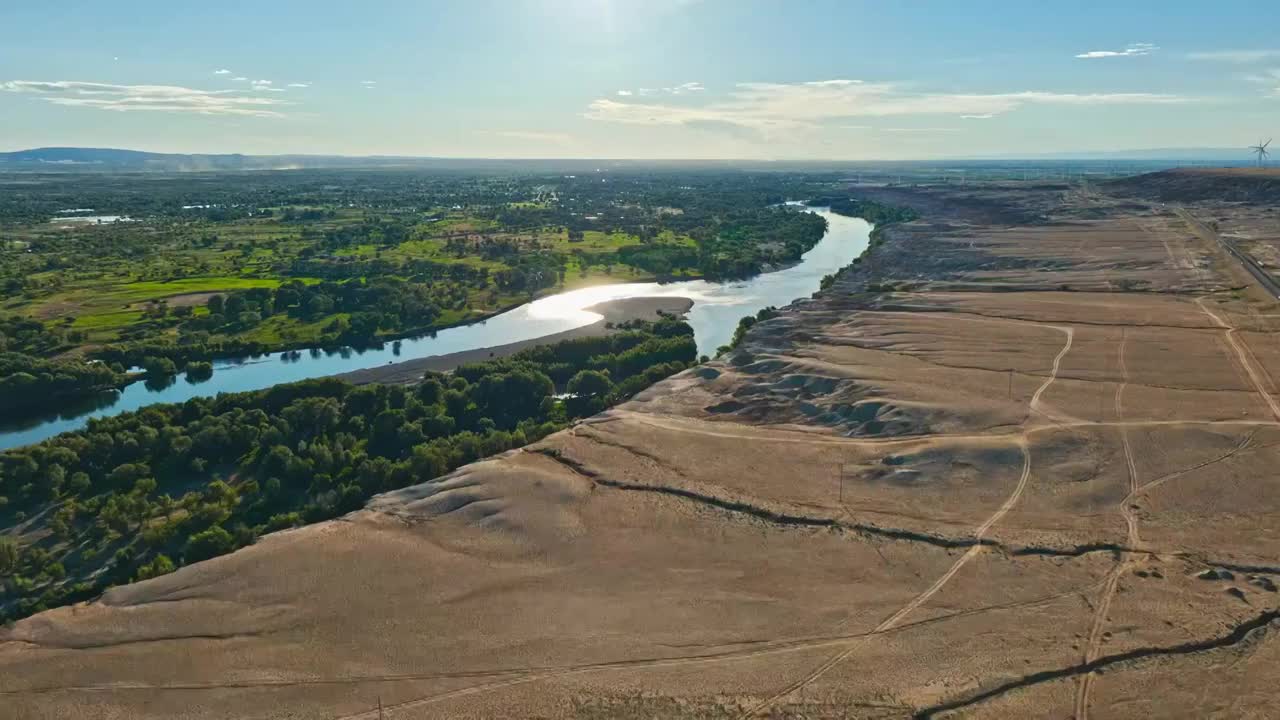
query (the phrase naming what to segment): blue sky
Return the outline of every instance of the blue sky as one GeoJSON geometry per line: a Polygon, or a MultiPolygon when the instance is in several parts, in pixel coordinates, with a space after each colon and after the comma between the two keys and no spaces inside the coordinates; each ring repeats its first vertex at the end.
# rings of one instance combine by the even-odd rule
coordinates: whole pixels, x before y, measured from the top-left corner
{"type": "Polygon", "coordinates": [[[1280,39],[1266,2],[941,2],[756,2],[752,0],[532,0],[236,2],[21,0],[0,4],[0,151],[50,145],[120,147],[173,152],[392,154],[441,156],[816,159],[881,159],[1166,147],[1242,146],[1280,131],[1280,39]]]}

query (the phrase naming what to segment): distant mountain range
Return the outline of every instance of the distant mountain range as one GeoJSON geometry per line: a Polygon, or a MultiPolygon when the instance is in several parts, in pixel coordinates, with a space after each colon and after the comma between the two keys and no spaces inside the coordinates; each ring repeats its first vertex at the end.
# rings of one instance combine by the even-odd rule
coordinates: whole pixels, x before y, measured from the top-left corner
{"type": "Polygon", "coordinates": [[[63,147],[47,147],[0,154],[0,170],[100,170],[176,172],[183,171],[252,170],[315,168],[415,166],[430,165],[441,161],[432,158],[354,157],[319,155],[284,155],[272,156],[233,154],[172,154],[119,149],[63,147]]]}
{"type": "Polygon", "coordinates": [[[1166,148],[1095,151],[1054,152],[1035,154],[1013,154],[998,156],[984,156],[984,159],[1068,160],[1129,160],[1152,161],[1158,160],[1196,162],[1222,162],[1233,165],[1253,163],[1252,158],[1247,148],[1166,148]]]}
{"type": "MultiPolygon", "coordinates": [[[[744,162],[709,160],[702,161],[670,160],[645,161],[620,159],[520,159],[452,158],[396,156],[282,155],[208,154],[172,154],[119,149],[63,147],[47,147],[0,154],[0,171],[75,171],[168,172],[367,168],[397,168],[483,171],[500,170],[589,172],[598,169],[642,166],[651,167],[742,167],[744,162]]],[[[770,163],[751,162],[752,166],[770,163]]]]}
{"type": "MultiPolygon", "coordinates": [[[[388,168],[472,170],[587,171],[607,167],[719,167],[783,169],[789,167],[850,166],[864,163],[829,161],[658,161],[591,159],[510,160],[392,156],[195,154],[158,153],[118,149],[63,147],[47,147],[0,154],[0,171],[73,171],[174,172],[272,170],[330,168],[388,168]]],[[[954,158],[941,158],[931,161],[913,161],[893,164],[927,164],[935,162],[1087,161],[1141,161],[1173,165],[1183,163],[1211,163],[1227,165],[1249,165],[1251,160],[1245,148],[1167,148],[1113,151],[1071,152],[954,158]]]]}

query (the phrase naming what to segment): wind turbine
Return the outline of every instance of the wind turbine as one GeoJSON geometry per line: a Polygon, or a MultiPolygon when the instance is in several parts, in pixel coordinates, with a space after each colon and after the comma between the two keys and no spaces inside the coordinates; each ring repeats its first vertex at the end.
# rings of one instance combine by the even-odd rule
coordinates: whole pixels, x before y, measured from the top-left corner
{"type": "Polygon", "coordinates": [[[1264,142],[1260,141],[1256,146],[1250,146],[1250,150],[1257,155],[1257,163],[1260,168],[1265,164],[1265,158],[1269,155],[1267,148],[1272,140],[1270,138],[1264,142]]]}

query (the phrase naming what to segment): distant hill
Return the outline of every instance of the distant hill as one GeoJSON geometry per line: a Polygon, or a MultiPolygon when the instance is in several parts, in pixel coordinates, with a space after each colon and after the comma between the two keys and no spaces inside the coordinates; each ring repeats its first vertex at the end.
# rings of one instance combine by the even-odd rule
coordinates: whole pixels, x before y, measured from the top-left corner
{"type": "Polygon", "coordinates": [[[371,166],[378,167],[412,164],[430,164],[431,158],[352,157],[313,155],[260,156],[237,154],[175,154],[101,148],[47,147],[0,154],[0,170],[54,170],[181,171],[274,169],[371,166]]]}
{"type": "Polygon", "coordinates": [[[1095,151],[1069,151],[1023,154],[984,156],[988,159],[1021,160],[1089,160],[1112,161],[1159,161],[1193,163],[1208,163],[1235,166],[1252,165],[1253,159],[1245,147],[1235,148],[1211,147],[1185,148],[1156,148],[1095,151]]]}
{"type": "MultiPolygon", "coordinates": [[[[134,172],[141,171],[164,172],[311,169],[320,168],[395,168],[475,171],[554,171],[587,172],[602,168],[639,167],[745,167],[742,161],[701,161],[669,160],[643,161],[619,159],[504,159],[389,156],[283,155],[209,154],[176,154],[100,148],[46,147],[0,154],[0,171],[111,171],[134,172]]],[[[756,162],[755,166],[774,167],[770,164],[756,162]]]]}
{"type": "Polygon", "coordinates": [[[901,161],[794,160],[790,161],[731,160],[533,159],[504,159],[389,156],[200,154],[178,154],[104,148],[46,147],[0,154],[0,171],[76,171],[158,172],[229,171],[339,168],[394,168],[474,171],[589,172],[599,169],[643,168],[724,168],[766,170],[839,170],[851,168],[871,169],[887,166],[898,168],[960,163],[980,166],[1053,162],[1090,163],[1142,163],[1141,171],[1185,164],[1195,165],[1246,166],[1253,163],[1246,150],[1233,148],[1176,148],[1115,151],[1073,152],[901,161]]]}
{"type": "Polygon", "coordinates": [[[1231,202],[1274,203],[1280,202],[1280,168],[1183,168],[1139,175],[1107,182],[1106,186],[1117,193],[1167,202],[1180,202],[1212,199],[1231,202]]]}

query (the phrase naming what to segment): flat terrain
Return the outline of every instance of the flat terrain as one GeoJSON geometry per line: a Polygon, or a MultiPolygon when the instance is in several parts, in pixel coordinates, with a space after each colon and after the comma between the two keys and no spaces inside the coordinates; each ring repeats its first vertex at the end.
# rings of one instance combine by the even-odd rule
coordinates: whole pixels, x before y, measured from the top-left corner
{"type": "MultiPolygon", "coordinates": [[[[378,718],[380,701],[387,718],[910,717],[1057,718],[1274,717],[1280,570],[1280,352],[1276,305],[1222,248],[1194,233],[1173,203],[1104,187],[1010,185],[856,188],[854,195],[920,209],[923,219],[889,229],[885,243],[822,293],[755,327],[737,351],[656,385],[634,400],[532,446],[462,468],[446,478],[376,497],[366,508],[335,521],[268,535],[252,547],[142,583],[115,588],[97,602],[44,612],[0,632],[0,716],[18,718],[378,718]]],[[[1249,206],[1212,202],[1186,209],[1198,221],[1258,212],[1249,206]]]]}

